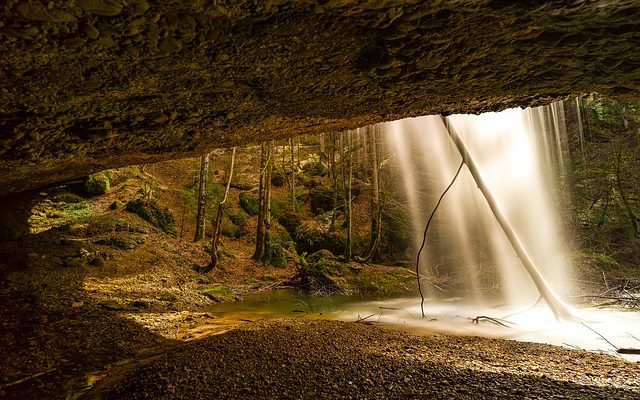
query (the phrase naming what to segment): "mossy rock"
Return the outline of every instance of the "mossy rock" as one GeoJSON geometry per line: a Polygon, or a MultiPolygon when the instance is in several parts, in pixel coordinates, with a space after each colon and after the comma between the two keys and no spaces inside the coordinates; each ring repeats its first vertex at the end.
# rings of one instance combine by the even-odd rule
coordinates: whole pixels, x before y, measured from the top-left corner
{"type": "Polygon", "coordinates": [[[305,175],[297,175],[296,178],[296,184],[298,187],[303,186],[301,187],[309,188],[311,189],[322,185],[322,181],[320,179],[313,177],[309,177],[305,175]]]}
{"type": "Polygon", "coordinates": [[[231,221],[228,216],[224,215],[222,219],[221,226],[221,235],[231,238],[238,238],[242,236],[242,230],[231,221]]]}
{"type": "Polygon", "coordinates": [[[119,200],[116,200],[111,204],[109,208],[112,210],[119,210],[124,208],[125,207],[125,203],[119,200]]]}
{"type": "Polygon", "coordinates": [[[102,195],[108,192],[110,188],[111,183],[107,173],[102,172],[95,174],[91,175],[86,178],[84,184],[84,191],[89,195],[93,196],[102,195]]]}
{"type": "Polygon", "coordinates": [[[175,221],[172,215],[168,209],[160,209],[156,204],[141,198],[139,199],[133,200],[127,203],[125,208],[126,210],[139,216],[161,230],[167,233],[175,236],[176,232],[175,221]]]}
{"type": "Polygon", "coordinates": [[[339,195],[334,198],[334,191],[330,188],[326,186],[319,186],[310,190],[309,194],[311,211],[317,215],[324,212],[333,210],[336,206],[336,200],[339,199],[339,195]]]}
{"type": "Polygon", "coordinates": [[[298,253],[313,253],[322,250],[328,250],[334,254],[343,254],[345,246],[345,242],[344,235],[336,231],[327,232],[313,224],[303,223],[297,228],[294,236],[298,253]]]}
{"type": "Polygon", "coordinates": [[[286,173],[280,168],[276,168],[278,169],[273,170],[271,176],[271,183],[273,186],[280,187],[284,186],[284,184],[286,180],[286,173]]]}
{"type": "Polygon", "coordinates": [[[201,294],[202,294],[215,302],[225,302],[234,301],[237,295],[230,289],[226,286],[222,285],[215,285],[215,286],[201,290],[201,294]]]}
{"type": "Polygon", "coordinates": [[[315,161],[317,162],[311,162],[303,165],[303,171],[304,171],[306,175],[313,177],[318,177],[327,175],[326,174],[326,168],[324,164],[319,161],[315,161]]]}
{"type": "Polygon", "coordinates": [[[371,294],[382,294],[387,295],[405,293],[415,290],[417,284],[415,274],[404,268],[398,268],[386,274],[373,274],[367,273],[364,269],[346,276],[341,283],[344,290],[350,293],[371,294]]]}
{"type": "Polygon", "coordinates": [[[224,213],[229,219],[232,223],[242,229],[246,227],[248,218],[248,215],[242,210],[234,207],[226,206],[224,212],[224,213]]]}
{"type": "Polygon", "coordinates": [[[281,244],[277,243],[273,243],[266,249],[265,254],[265,264],[272,267],[281,268],[286,267],[287,263],[287,259],[285,250],[281,244]]]}
{"type": "Polygon", "coordinates": [[[63,202],[71,204],[80,203],[84,201],[85,201],[85,199],[75,194],[67,192],[63,192],[61,193],[60,193],[55,196],[55,200],[59,202],[63,202]]]}
{"type": "Polygon", "coordinates": [[[259,203],[258,194],[254,192],[250,191],[246,191],[239,194],[239,201],[240,205],[245,212],[251,216],[258,215],[259,211],[259,203]]]}

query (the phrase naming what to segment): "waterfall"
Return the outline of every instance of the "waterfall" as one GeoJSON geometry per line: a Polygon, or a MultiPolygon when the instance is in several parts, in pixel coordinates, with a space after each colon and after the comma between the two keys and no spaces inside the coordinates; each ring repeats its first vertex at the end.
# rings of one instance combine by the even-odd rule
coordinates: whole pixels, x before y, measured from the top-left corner
{"type": "MultiPolygon", "coordinates": [[[[459,135],[510,226],[544,279],[555,293],[566,293],[570,271],[562,257],[564,250],[559,227],[559,213],[554,204],[561,198],[557,184],[564,176],[566,132],[563,105],[556,103],[546,107],[525,110],[515,109],[479,115],[453,115],[445,120],[459,135]]],[[[420,272],[435,284],[424,287],[427,300],[445,297],[458,297],[476,303],[496,304],[502,302],[517,304],[536,301],[540,294],[504,232],[468,169],[464,169],[442,202],[432,223],[420,267],[420,272]]],[[[461,156],[439,115],[382,123],[380,128],[392,152],[392,161],[398,164],[407,207],[410,212],[416,250],[421,240],[424,225],[438,198],[450,181],[461,161],[461,156]]]]}

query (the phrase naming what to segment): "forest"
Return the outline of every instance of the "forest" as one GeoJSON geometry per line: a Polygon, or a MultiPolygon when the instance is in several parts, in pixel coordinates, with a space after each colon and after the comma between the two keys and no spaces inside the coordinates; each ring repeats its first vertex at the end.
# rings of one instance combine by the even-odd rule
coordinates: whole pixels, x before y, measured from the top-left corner
{"type": "MultiPolygon", "coordinates": [[[[462,282],[470,270],[458,270],[463,257],[448,235],[456,229],[446,211],[438,210],[425,245],[421,241],[429,213],[441,200],[443,208],[456,200],[444,188],[427,184],[438,174],[438,160],[426,160],[434,169],[418,177],[415,195],[424,209],[416,218],[405,185],[406,171],[382,123],[350,131],[299,136],[216,150],[196,157],[112,169],[36,191],[26,200],[31,210],[28,239],[6,240],[0,248],[2,323],[0,342],[5,348],[0,359],[0,396],[10,398],[130,398],[323,397],[375,397],[385,392],[391,397],[444,393],[414,382],[426,376],[464,382],[451,393],[462,397],[496,383],[492,396],[513,395],[510,378],[521,361],[514,355],[521,352],[573,359],[571,350],[514,342],[496,345],[490,339],[461,337],[453,341],[471,356],[462,360],[454,349],[436,353],[424,349],[441,345],[442,336],[412,336],[391,331],[367,331],[368,325],[376,325],[377,313],[358,314],[354,321],[320,323],[327,303],[336,308],[343,302],[409,297],[419,305],[418,285],[431,287],[441,299],[464,297],[468,289],[462,282]],[[506,368],[482,369],[480,376],[466,376],[466,360],[482,356],[483,348],[491,356],[507,358],[506,368]],[[263,375],[271,360],[287,360],[287,374],[276,372],[272,381],[263,375]],[[178,372],[192,363],[204,379],[227,382],[215,387],[193,383],[198,375],[178,372]],[[362,380],[355,393],[346,389],[353,383],[330,384],[336,376],[362,380]],[[293,293],[294,304],[276,305],[282,293],[293,293]],[[326,369],[325,378],[309,372],[310,363],[326,369]],[[278,350],[273,337],[285,337],[291,343],[278,350]],[[365,346],[368,341],[387,343],[388,350],[365,346]],[[455,360],[454,370],[433,366],[455,360]],[[300,389],[295,380],[319,381],[300,389]],[[247,351],[239,343],[253,340],[256,344],[247,351]],[[255,382],[243,384],[243,369],[255,382]],[[415,260],[424,246],[424,265],[415,260]],[[407,346],[426,353],[401,352],[407,346]],[[379,359],[377,366],[363,348],[379,359]],[[339,337],[334,349],[328,337],[339,337]],[[251,307],[270,307],[274,309],[256,311],[251,307]],[[254,359],[251,368],[241,362],[254,359]]],[[[539,109],[545,123],[558,125],[539,134],[553,136],[547,159],[553,186],[549,195],[559,214],[552,221],[564,245],[561,259],[571,266],[571,290],[561,294],[564,302],[589,307],[638,311],[640,301],[640,101],[616,101],[595,93],[539,109]]],[[[540,371],[526,377],[538,397],[588,387],[587,398],[635,396],[639,387],[638,365],[582,351],[578,377],[537,360],[540,371]],[[555,382],[568,381],[575,389],[539,382],[547,374],[555,382]]],[[[479,293],[500,297],[508,284],[495,278],[488,234],[481,227],[470,228],[481,239],[472,239],[471,251],[478,254],[476,272],[479,293]]],[[[476,315],[474,323],[505,325],[492,316],[476,315]]]]}

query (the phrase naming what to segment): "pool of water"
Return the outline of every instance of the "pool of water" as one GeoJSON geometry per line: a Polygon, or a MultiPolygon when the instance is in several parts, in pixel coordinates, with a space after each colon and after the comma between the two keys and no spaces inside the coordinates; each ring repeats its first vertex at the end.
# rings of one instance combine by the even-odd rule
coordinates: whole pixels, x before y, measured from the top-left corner
{"type": "Polygon", "coordinates": [[[273,290],[248,296],[241,302],[217,304],[208,308],[207,312],[229,320],[252,321],[260,319],[282,317],[317,318],[347,321],[373,323],[388,327],[399,328],[418,334],[434,332],[481,336],[551,344],[566,347],[605,352],[634,361],[640,361],[640,355],[619,355],[615,348],[640,348],[640,312],[631,310],[580,306],[573,307],[576,319],[572,321],[557,321],[545,305],[534,305],[513,306],[490,304],[471,304],[459,299],[425,303],[426,318],[422,318],[420,299],[412,296],[389,298],[352,297],[339,295],[327,296],[312,296],[293,290],[273,290]]]}

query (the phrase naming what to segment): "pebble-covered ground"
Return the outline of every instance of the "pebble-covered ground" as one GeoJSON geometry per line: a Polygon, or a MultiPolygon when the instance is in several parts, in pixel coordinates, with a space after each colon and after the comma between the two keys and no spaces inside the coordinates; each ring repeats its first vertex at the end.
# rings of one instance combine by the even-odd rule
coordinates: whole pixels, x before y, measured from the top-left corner
{"type": "Polygon", "coordinates": [[[133,399],[299,398],[349,398],[376,399],[394,398],[558,399],[640,399],[640,363],[627,362],[609,356],[545,345],[484,338],[440,335],[415,336],[402,332],[356,323],[287,319],[252,323],[227,333],[177,347],[137,367],[123,372],[113,371],[107,387],[99,384],[84,398],[133,399]]]}

